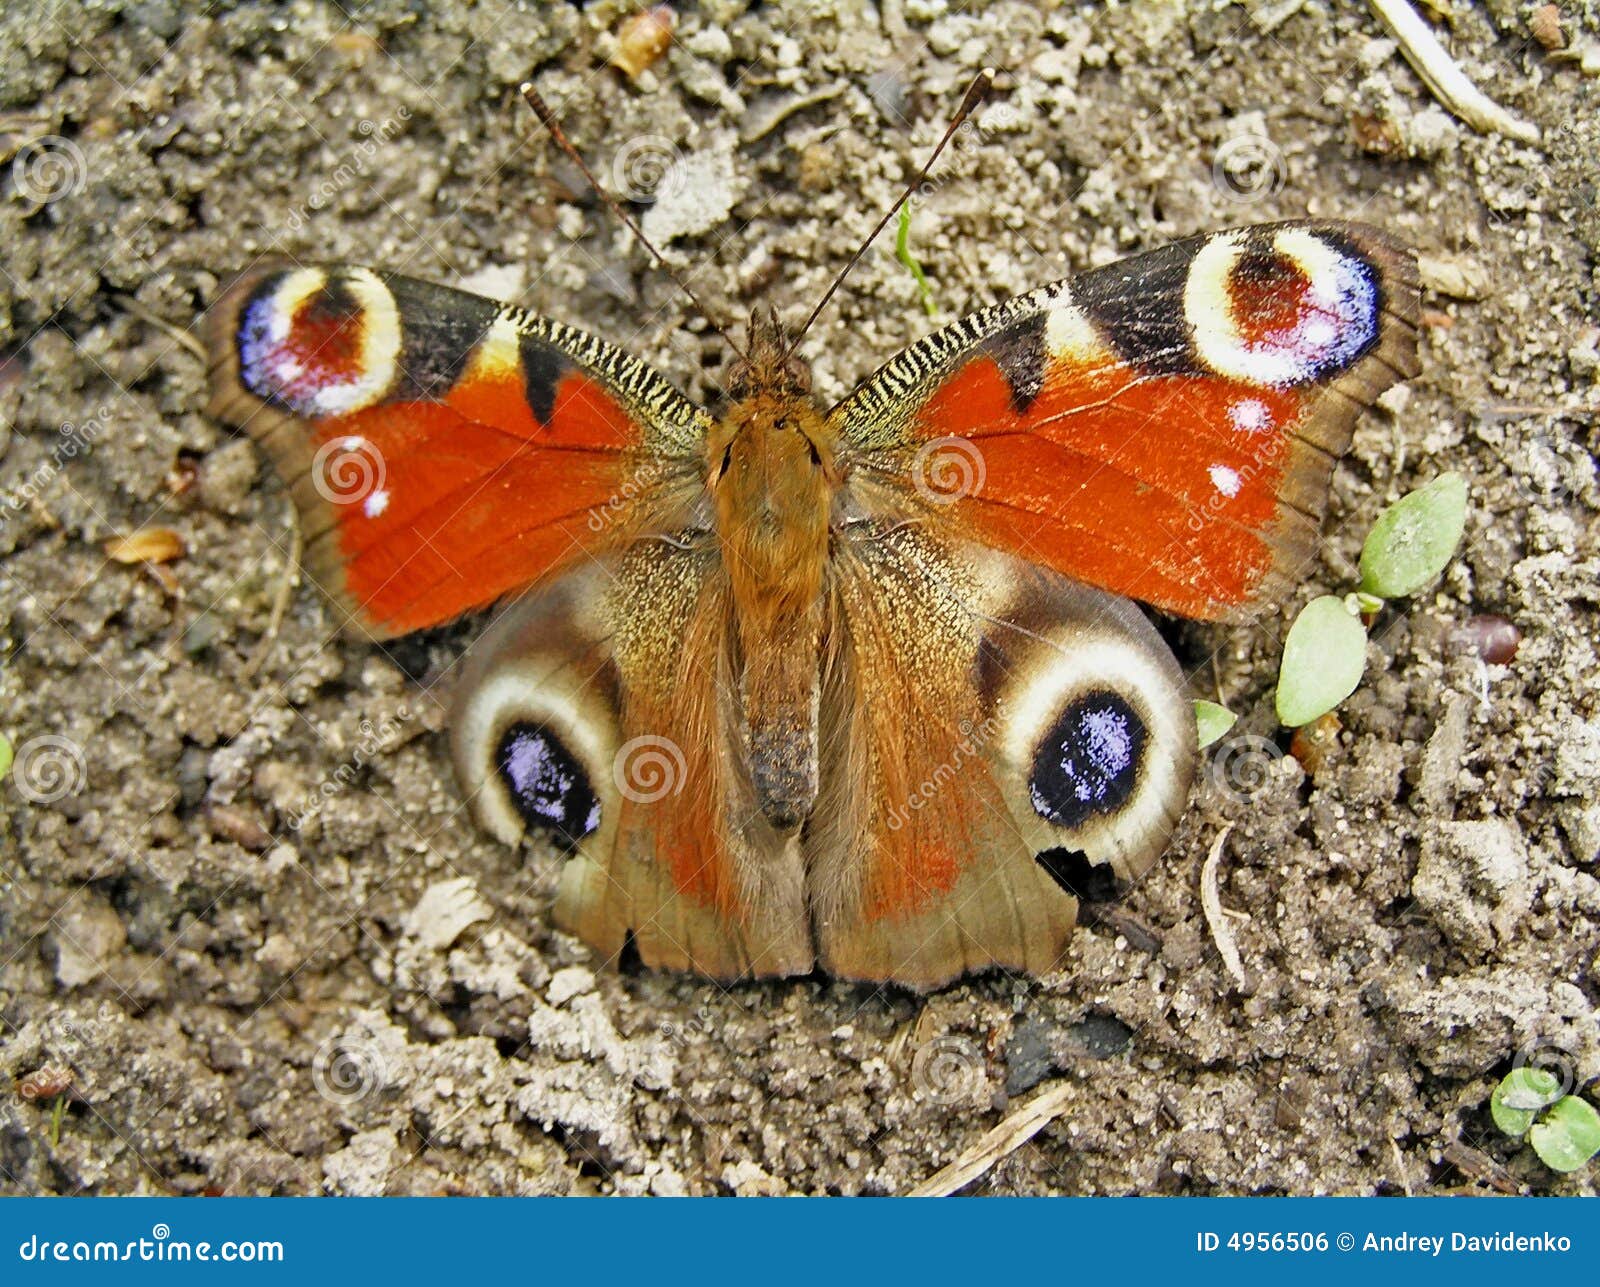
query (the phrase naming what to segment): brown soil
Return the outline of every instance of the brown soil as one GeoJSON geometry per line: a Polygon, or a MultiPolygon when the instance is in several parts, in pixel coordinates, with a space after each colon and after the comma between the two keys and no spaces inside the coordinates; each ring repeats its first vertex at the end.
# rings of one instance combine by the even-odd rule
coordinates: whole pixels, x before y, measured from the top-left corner
{"type": "MultiPolygon", "coordinates": [[[[0,1074],[68,1068],[73,1086],[55,1130],[52,1099],[0,1093],[0,1191],[900,1193],[929,1177],[1047,1081],[1072,1087],[1065,1114],[972,1186],[993,1193],[1423,1192],[1463,1188],[1592,1193],[1593,1176],[1556,1177],[1488,1122],[1489,1090],[1515,1059],[1554,1059],[1580,1082],[1600,1073],[1597,1030],[1600,500],[1595,474],[1600,83],[1532,40],[1526,4],[1458,5],[1444,41],[1485,92],[1544,131],[1537,146],[1481,133],[1441,111],[1364,5],[1180,3],[1062,9],[933,1],[683,5],[676,46],[635,85],[604,60],[622,5],[273,6],[36,2],[0,15],[0,536],[1,728],[25,758],[0,789],[0,1074]],[[336,639],[327,606],[301,586],[253,675],[292,552],[286,500],[253,449],[204,417],[203,366],[156,318],[186,329],[228,276],[263,253],[363,262],[496,291],[627,344],[698,396],[715,385],[722,350],[591,200],[514,98],[529,71],[613,186],[653,183],[663,158],[691,157],[704,179],[651,214],[715,311],[737,317],[758,302],[801,316],[938,134],[968,78],[985,63],[1008,69],[1009,92],[983,111],[915,214],[914,243],[944,317],[1134,250],[1214,227],[1306,214],[1366,218],[1414,242],[1430,260],[1422,375],[1366,418],[1337,477],[1323,561],[1302,596],[1350,589],[1361,538],[1383,504],[1447,468],[1467,476],[1473,501],[1463,552],[1438,585],[1375,628],[1367,677],[1315,774],[1287,756],[1269,704],[1288,608],[1251,628],[1171,630],[1197,688],[1246,716],[1214,755],[1163,868],[1076,937],[1069,970],[1045,980],[981,977],[927,998],[817,980],[724,988],[692,978],[600,970],[547,920],[555,856],[506,850],[477,832],[455,798],[439,723],[463,628],[386,649],[336,639]],[[188,551],[158,574],[106,559],[104,541],[147,524],[177,529],[188,551]],[[1229,974],[1200,906],[1200,865],[1227,822],[1219,890],[1246,979],[1229,974]],[[1459,625],[1480,612],[1509,616],[1524,637],[1509,665],[1486,665],[1459,645],[1459,625]],[[285,820],[327,782],[337,788],[298,830],[285,820]]],[[[809,340],[827,399],[931,325],[885,237],[809,340]]],[[[1600,40],[1593,11],[1565,22],[1573,44],[1600,40]]]]}

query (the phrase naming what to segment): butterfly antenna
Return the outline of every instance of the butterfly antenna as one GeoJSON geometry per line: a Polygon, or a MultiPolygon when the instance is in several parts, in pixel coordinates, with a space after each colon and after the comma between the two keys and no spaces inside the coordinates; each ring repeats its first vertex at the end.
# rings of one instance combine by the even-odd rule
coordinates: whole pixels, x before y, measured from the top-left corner
{"type": "Polygon", "coordinates": [[[943,150],[972,113],[985,99],[992,90],[995,72],[987,67],[977,75],[969,86],[945,133],[924,164],[896,201],[890,206],[825,292],[805,322],[794,335],[790,347],[791,353],[871,245],[900,209],[922,184],[943,150]]]}
{"type": "Polygon", "coordinates": [[[593,190],[610,211],[634,236],[671,280],[682,290],[705,320],[741,358],[747,356],[685,280],[646,236],[631,215],[602,186],[564,131],[553,111],[531,83],[524,82],[519,88],[520,93],[561,150],[578,169],[593,190]]]}

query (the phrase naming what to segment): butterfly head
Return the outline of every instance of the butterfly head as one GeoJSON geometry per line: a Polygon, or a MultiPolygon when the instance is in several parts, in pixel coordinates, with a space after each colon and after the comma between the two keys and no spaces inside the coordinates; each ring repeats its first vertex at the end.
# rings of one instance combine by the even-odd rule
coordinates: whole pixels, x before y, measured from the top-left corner
{"type": "Polygon", "coordinates": [[[793,342],[773,309],[764,314],[758,309],[752,311],[749,324],[747,349],[740,360],[731,368],[727,389],[730,399],[736,402],[759,394],[778,395],[809,400],[812,390],[810,365],[793,352],[793,342]]]}

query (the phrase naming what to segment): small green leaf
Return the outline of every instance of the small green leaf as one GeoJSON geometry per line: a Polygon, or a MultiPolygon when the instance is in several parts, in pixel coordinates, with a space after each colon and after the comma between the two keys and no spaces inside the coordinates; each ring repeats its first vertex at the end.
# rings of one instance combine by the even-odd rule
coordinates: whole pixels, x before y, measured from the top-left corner
{"type": "Polygon", "coordinates": [[[1211,745],[1228,732],[1237,721],[1237,716],[1219,704],[1204,700],[1194,700],[1198,737],[1198,748],[1203,749],[1211,745]]]}
{"type": "Polygon", "coordinates": [[[1370,616],[1375,615],[1382,610],[1385,602],[1382,598],[1359,590],[1352,596],[1355,601],[1357,613],[1370,616]]]}
{"type": "Polygon", "coordinates": [[[1600,1114],[1588,1101],[1569,1095],[1554,1104],[1532,1128],[1529,1138],[1534,1150],[1543,1162],[1552,1169],[1561,1172],[1572,1172],[1581,1168],[1600,1152],[1600,1114]]]}
{"type": "Polygon", "coordinates": [[[1446,473],[1396,502],[1380,516],[1365,541],[1360,562],[1362,591],[1385,599],[1413,595],[1433,581],[1443,571],[1459,544],[1465,525],[1467,486],[1460,474],[1446,473]]]}
{"type": "Polygon", "coordinates": [[[1525,1066],[1512,1069],[1495,1088],[1490,1101],[1491,1116],[1498,1127],[1508,1135],[1519,1136],[1527,1132],[1539,1110],[1562,1097],[1562,1086],[1559,1078],[1544,1068],[1525,1066]]]}
{"type": "Polygon", "coordinates": [[[922,267],[910,247],[911,208],[909,202],[900,207],[896,240],[896,254],[901,263],[910,271],[917,284],[926,313],[931,318],[936,317],[937,310],[933,297],[933,292],[922,267]]]}
{"type": "Polygon", "coordinates": [[[1308,603],[1293,623],[1286,639],[1275,700],[1278,718],[1286,728],[1306,725],[1335,707],[1356,689],[1365,667],[1366,633],[1360,622],[1337,596],[1322,596],[1308,603]]]}
{"type": "Polygon", "coordinates": [[[14,760],[14,751],[11,743],[4,735],[0,733],[0,782],[8,775],[14,760]]]}

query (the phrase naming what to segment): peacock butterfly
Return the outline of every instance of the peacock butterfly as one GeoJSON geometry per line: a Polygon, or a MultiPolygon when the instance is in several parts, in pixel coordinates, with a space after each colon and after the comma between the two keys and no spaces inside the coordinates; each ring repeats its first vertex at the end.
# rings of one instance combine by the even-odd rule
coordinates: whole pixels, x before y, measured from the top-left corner
{"type": "Polygon", "coordinates": [[[1086,885],[1141,875],[1161,853],[1186,802],[1198,752],[1182,671],[1133,599],[1194,620],[1233,620],[1284,598],[1311,561],[1333,469],[1364,406],[1415,368],[1418,277],[1413,255],[1374,227],[1294,220],[1195,237],[1031,291],[945,326],[891,359],[830,410],[812,400],[808,369],[775,316],[754,318],[719,415],[695,406],[642,362],[595,336],[507,304],[365,267],[258,266],[229,288],[208,315],[212,413],[261,442],[299,505],[309,566],[356,634],[384,640],[520,595],[469,655],[450,730],[458,782],[482,825],[509,844],[538,831],[565,849],[554,918],[609,958],[632,940],[645,963],[729,978],[813,972],[929,988],[985,966],[1042,972],[1058,966],[1086,885]]]}

